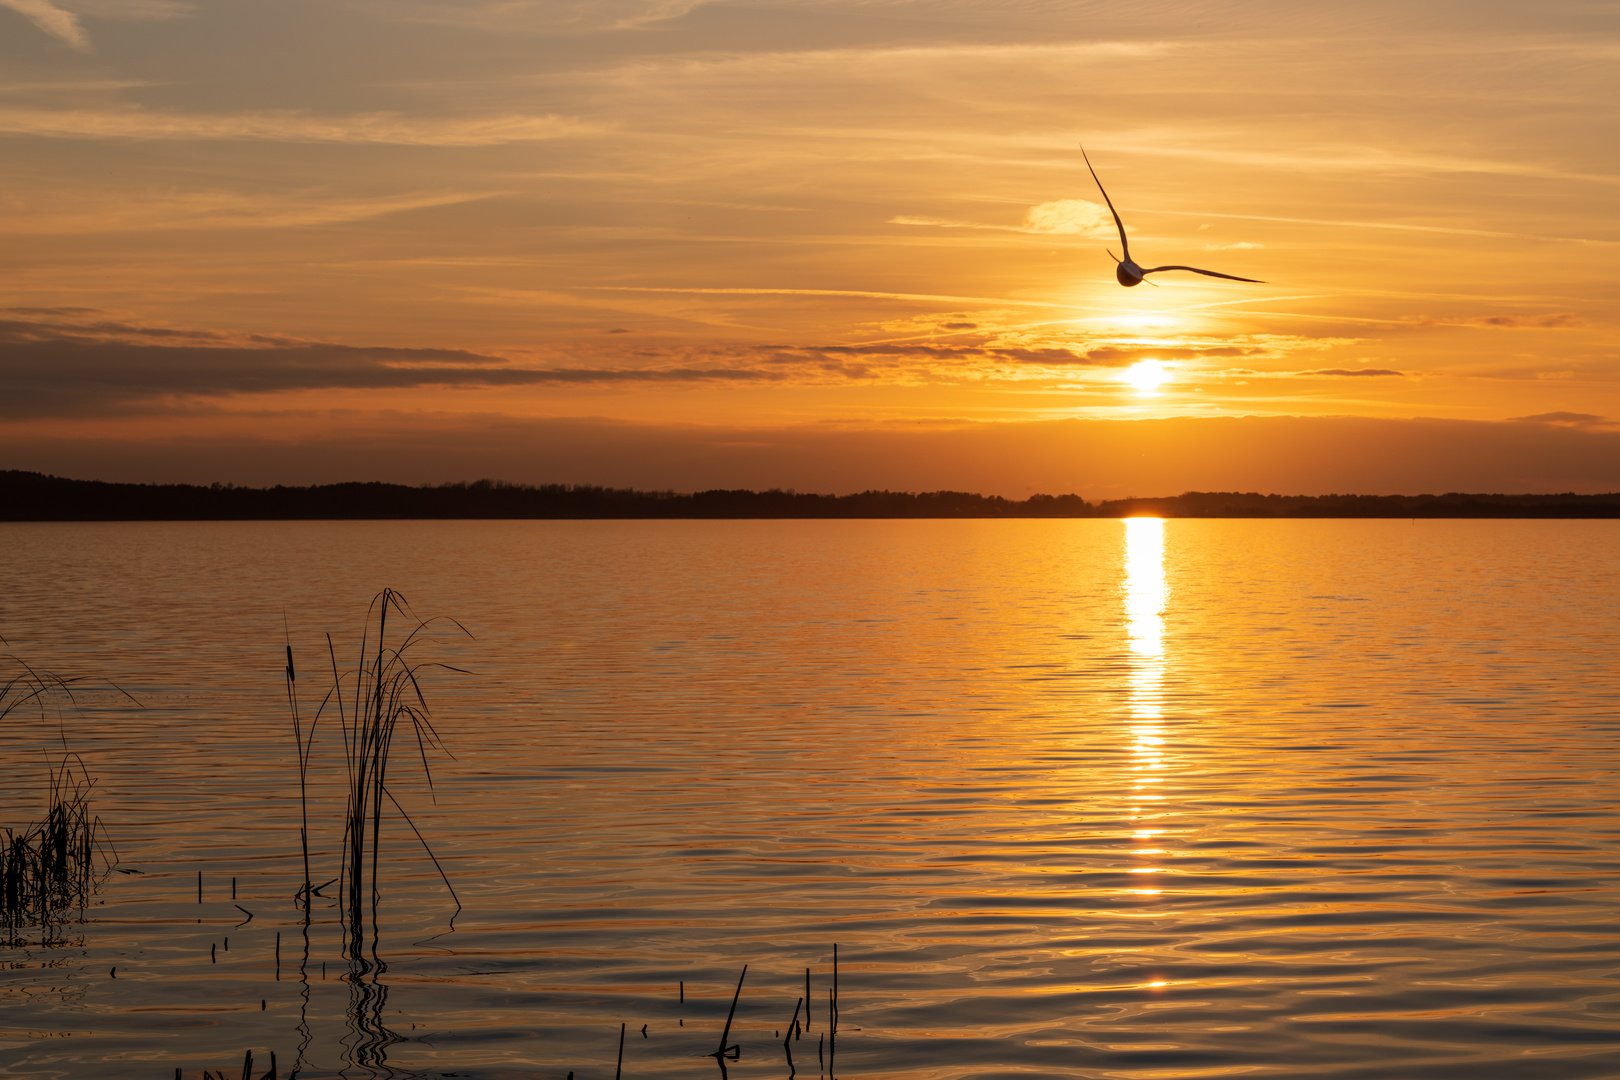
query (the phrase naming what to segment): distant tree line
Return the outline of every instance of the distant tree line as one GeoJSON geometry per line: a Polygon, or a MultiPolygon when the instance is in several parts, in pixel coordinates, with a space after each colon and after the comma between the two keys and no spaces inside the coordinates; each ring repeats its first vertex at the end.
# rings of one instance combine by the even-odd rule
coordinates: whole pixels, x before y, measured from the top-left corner
{"type": "Polygon", "coordinates": [[[73,480],[32,472],[0,470],[0,521],[401,519],[1042,518],[1114,518],[1140,515],[1192,518],[1620,518],[1620,493],[1535,495],[1469,494],[1281,496],[1230,492],[1189,492],[1178,496],[1089,502],[1077,495],[1033,495],[1023,500],[950,491],[922,492],[867,491],[846,496],[779,490],[642,491],[586,485],[527,485],[488,480],[417,487],[379,482],[259,488],[232,485],[134,484],[73,480]]]}

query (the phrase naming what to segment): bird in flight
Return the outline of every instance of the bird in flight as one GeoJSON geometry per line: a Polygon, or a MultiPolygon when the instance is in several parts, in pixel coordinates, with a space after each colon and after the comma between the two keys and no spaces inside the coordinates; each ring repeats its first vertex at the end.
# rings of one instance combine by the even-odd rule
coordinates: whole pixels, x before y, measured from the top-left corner
{"type": "Polygon", "coordinates": [[[1184,270],[1207,276],[1252,283],[1265,283],[1256,279],[1248,279],[1189,266],[1169,265],[1145,269],[1132,260],[1123,224],[1082,146],[1082,154],[1092,175],[1104,197],[1118,229],[1124,254],[1123,259],[1113,256],[1112,251],[1108,252],[1117,262],[1116,278],[1123,287],[1133,287],[1143,282],[1147,274],[1173,270],[1184,270]]]}

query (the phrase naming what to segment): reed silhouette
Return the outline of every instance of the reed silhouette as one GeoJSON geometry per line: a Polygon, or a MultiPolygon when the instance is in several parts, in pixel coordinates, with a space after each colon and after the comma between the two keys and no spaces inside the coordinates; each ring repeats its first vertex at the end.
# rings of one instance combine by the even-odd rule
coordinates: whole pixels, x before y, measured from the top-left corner
{"type": "Polygon", "coordinates": [[[306,723],[299,704],[296,669],[290,640],[286,645],[285,683],[297,753],[300,800],[300,849],[303,861],[303,883],[297,896],[307,916],[320,889],[337,882],[341,899],[341,916],[352,953],[362,953],[367,929],[374,932],[381,895],[379,884],[382,825],[390,807],[414,836],[440,876],[458,911],[461,902],[435,853],[390,787],[389,774],[398,738],[413,742],[431,798],[435,797],[429,751],[438,751],[450,757],[433,725],[418,673],[431,668],[467,673],[442,662],[418,660],[416,653],[430,640],[433,629],[441,623],[470,638],[471,634],[456,620],[446,617],[417,619],[402,594],[386,588],[371,600],[355,666],[345,671],[339,668],[337,650],[330,634],[325,635],[332,679],[313,718],[306,723]],[[338,878],[314,886],[310,860],[310,775],[319,720],[335,710],[340,725],[346,782],[341,864],[338,878]],[[407,622],[401,633],[390,626],[390,616],[407,622]]]}
{"type": "MultiPolygon", "coordinates": [[[[70,922],[80,920],[91,893],[117,864],[117,854],[99,818],[91,813],[89,797],[95,783],[79,755],[68,750],[64,730],[61,757],[47,761],[47,809],[42,819],[18,830],[7,827],[0,851],[0,943],[12,948],[28,945],[27,931],[37,930],[39,945],[63,944],[61,929],[70,922]]],[[[0,689],[0,722],[24,707],[37,709],[44,720],[53,710],[78,707],[72,689],[83,677],[65,677],[34,667],[10,653],[2,659],[11,669],[0,689]]]]}
{"type": "Polygon", "coordinates": [[[79,920],[91,894],[117,862],[99,819],[90,812],[89,794],[95,783],[77,754],[68,754],[48,768],[48,808],[43,819],[17,831],[6,827],[4,846],[0,850],[0,942],[11,948],[28,945],[27,930],[37,930],[41,946],[62,943],[61,930],[69,922],[79,920]]]}
{"type": "MultiPolygon", "coordinates": [[[[413,743],[430,795],[434,792],[429,752],[447,753],[434,726],[419,675],[431,667],[464,673],[463,669],[418,657],[440,627],[471,638],[465,627],[450,617],[418,619],[401,593],[386,588],[371,600],[353,668],[340,669],[337,647],[326,634],[330,681],[313,716],[306,720],[300,705],[295,657],[288,634],[284,675],[297,753],[300,800],[300,845],[304,880],[296,895],[304,914],[304,952],[299,971],[307,1004],[308,929],[313,917],[313,901],[327,885],[338,884],[337,905],[347,970],[342,977],[349,987],[347,1057],[356,1066],[385,1070],[389,1045],[407,1040],[384,1023],[389,988],[382,979],[388,968],[379,951],[383,822],[395,818],[407,827],[434,866],[459,913],[461,903],[439,859],[390,785],[390,771],[396,752],[413,743]],[[343,752],[344,784],[341,854],[338,878],[315,885],[311,868],[311,771],[315,764],[316,732],[322,719],[336,712],[343,752]]],[[[302,1047],[292,1074],[301,1069],[308,1040],[307,1023],[301,1023],[302,1047]]]]}

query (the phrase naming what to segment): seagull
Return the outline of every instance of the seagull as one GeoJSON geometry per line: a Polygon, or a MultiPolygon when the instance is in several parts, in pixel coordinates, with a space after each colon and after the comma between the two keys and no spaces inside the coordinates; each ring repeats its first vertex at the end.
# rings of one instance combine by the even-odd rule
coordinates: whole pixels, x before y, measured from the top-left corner
{"type": "Polygon", "coordinates": [[[1104,197],[1118,229],[1124,253],[1123,259],[1113,256],[1112,251],[1107,251],[1117,262],[1116,276],[1119,284],[1125,287],[1133,287],[1143,282],[1147,274],[1173,270],[1184,270],[1208,276],[1251,283],[1265,283],[1256,279],[1249,279],[1188,266],[1170,265],[1144,269],[1132,260],[1129,251],[1124,226],[1082,146],[1082,154],[1092,175],[1104,197]]]}

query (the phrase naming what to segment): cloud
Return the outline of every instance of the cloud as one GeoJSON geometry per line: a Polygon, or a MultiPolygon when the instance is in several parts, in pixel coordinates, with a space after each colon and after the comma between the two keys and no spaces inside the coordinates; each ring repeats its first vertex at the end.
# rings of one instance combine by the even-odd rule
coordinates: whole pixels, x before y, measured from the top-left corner
{"type": "Polygon", "coordinates": [[[1417,315],[1404,317],[1398,320],[1400,325],[1421,328],[1446,326],[1491,329],[1560,329],[1584,327],[1587,321],[1574,314],[1565,312],[1540,315],[1498,315],[1473,317],[1417,315]]]}
{"type": "MultiPolygon", "coordinates": [[[[920,341],[855,344],[627,344],[622,326],[604,330],[600,338],[548,344],[528,352],[523,359],[456,349],[352,345],[260,334],[246,334],[128,321],[98,310],[76,307],[0,309],[0,414],[14,419],[171,413],[258,395],[354,390],[398,391],[437,387],[469,392],[517,386],[633,386],[695,384],[845,385],[853,381],[899,385],[1074,381],[1073,368],[1120,368],[1145,357],[1188,360],[1275,353],[1274,346],[1163,347],[1140,343],[1099,344],[1008,340],[958,344],[920,341]]],[[[478,406],[476,398],[444,399],[442,407],[464,411],[478,406]]]]}
{"type": "Polygon", "coordinates": [[[1268,352],[1263,348],[1230,346],[1212,347],[1161,347],[1149,345],[1107,345],[1086,349],[1079,345],[1019,345],[997,342],[974,345],[946,345],[913,342],[818,346],[775,346],[784,354],[804,354],[869,357],[919,357],[945,361],[959,361],[981,359],[1053,366],[1125,367],[1145,358],[1166,359],[1186,359],[1256,355],[1268,352]]]}
{"type": "Polygon", "coordinates": [[[1304,376],[1357,377],[1384,377],[1388,376],[1397,377],[1403,376],[1407,373],[1390,369],[1368,368],[1354,369],[1332,368],[1298,372],[1297,375],[1304,376]]]}
{"type": "Polygon", "coordinates": [[[379,0],[370,6],[384,17],[428,24],[448,25],[508,33],[578,32],[631,30],[679,18],[703,4],[704,0],[501,0],[480,2],[423,0],[402,3],[398,0],[379,0]]]}
{"type": "Polygon", "coordinates": [[[122,140],[254,140],[313,143],[367,143],[451,147],[472,147],[593,135],[600,128],[554,115],[513,114],[434,120],[383,112],[324,117],[300,112],[249,112],[230,114],[163,112],[132,107],[115,109],[47,109],[0,106],[0,133],[48,137],[122,140]]]}
{"type": "Polygon", "coordinates": [[[7,387],[0,414],[16,418],[94,415],[147,411],[164,401],[313,390],[360,389],[403,389],[437,386],[469,388],[554,384],[775,381],[788,377],[774,370],[689,365],[645,368],[522,367],[498,357],[451,349],[359,347],[254,336],[238,338],[210,331],[133,324],[111,319],[83,319],[73,323],[0,317],[0,383],[7,387]]]}
{"type": "Polygon", "coordinates": [[[924,216],[903,215],[887,219],[886,223],[891,224],[938,227],[943,228],[959,228],[1017,232],[1024,232],[1021,227],[987,224],[924,216]]]}
{"type": "MultiPolygon", "coordinates": [[[[1262,355],[1274,352],[1272,348],[1252,346],[1162,346],[1140,343],[1098,345],[1088,348],[1082,343],[1040,344],[1015,344],[1017,337],[971,345],[938,344],[923,342],[895,342],[849,345],[775,346],[779,357],[810,355],[859,357],[870,360],[889,357],[902,358],[920,358],[958,365],[981,361],[1052,367],[1089,367],[1116,368],[1129,366],[1143,359],[1184,360],[1262,355]]],[[[938,368],[935,373],[949,377],[949,368],[938,368]]]]}
{"type": "Polygon", "coordinates": [[[1076,235],[1093,233],[1099,231],[1110,231],[1114,228],[1112,217],[1104,206],[1084,200],[1066,199],[1032,206],[1025,214],[1022,231],[1034,233],[1076,235]]]}
{"type": "Polygon", "coordinates": [[[90,43],[75,14],[57,7],[48,0],[0,0],[0,5],[21,14],[42,31],[75,49],[84,52],[90,52],[90,43]]]}
{"type": "Polygon", "coordinates": [[[493,197],[499,192],[451,193],[419,193],[363,198],[330,197],[318,192],[250,194],[219,191],[156,194],[129,192],[111,203],[85,197],[83,191],[65,190],[35,193],[33,198],[0,195],[0,204],[12,235],[71,235],[114,231],[285,228],[361,221],[398,213],[463,204],[493,197]]]}
{"type": "Polygon", "coordinates": [[[1081,353],[1076,362],[1113,367],[1129,366],[1142,359],[1155,359],[1166,360],[1248,356],[1262,354],[1269,351],[1263,348],[1234,346],[1194,347],[1160,347],[1142,344],[1098,346],[1081,353]]]}
{"type": "Polygon", "coordinates": [[[196,13],[196,5],[175,0],[69,0],[68,5],[77,14],[101,19],[125,21],[164,21],[192,16],[196,13]]]}
{"type": "Polygon", "coordinates": [[[1541,423],[1576,428],[1588,428],[1613,425],[1607,418],[1596,414],[1557,411],[1526,416],[1511,418],[1514,422],[1541,423]]]}
{"type": "Polygon", "coordinates": [[[1495,238],[1592,245],[1607,245],[1620,243],[1615,240],[1509,232],[1463,228],[1380,222],[1289,217],[1136,207],[1127,209],[1134,214],[1161,214],[1178,216],[1315,225],[1333,227],[1400,231],[1495,238]]]}
{"type": "Polygon", "coordinates": [[[1112,217],[1105,206],[1080,199],[1064,199],[1032,206],[1026,211],[1022,224],[1013,226],[964,221],[925,216],[903,215],[887,219],[888,224],[999,231],[1043,235],[1080,235],[1103,236],[1117,235],[1112,217]]]}
{"type": "Polygon", "coordinates": [[[1079,305],[1016,299],[857,290],[841,290],[793,288],[612,286],[578,286],[583,291],[664,293],[708,295],[812,296],[861,298],[929,302],[986,304],[1071,311],[1092,309],[1079,305]]]}
{"type": "Polygon", "coordinates": [[[1486,328],[1514,329],[1531,328],[1543,329],[1556,328],[1573,328],[1585,325],[1585,321],[1572,313],[1557,313],[1537,316],[1525,316],[1503,315],[1481,317],[1467,320],[1467,324],[1486,328]]]}
{"type": "Polygon", "coordinates": [[[966,346],[916,344],[883,344],[797,347],[795,351],[811,352],[820,355],[843,355],[867,357],[919,357],[950,361],[981,359],[1055,365],[1087,364],[1085,357],[1066,347],[966,346]]]}

